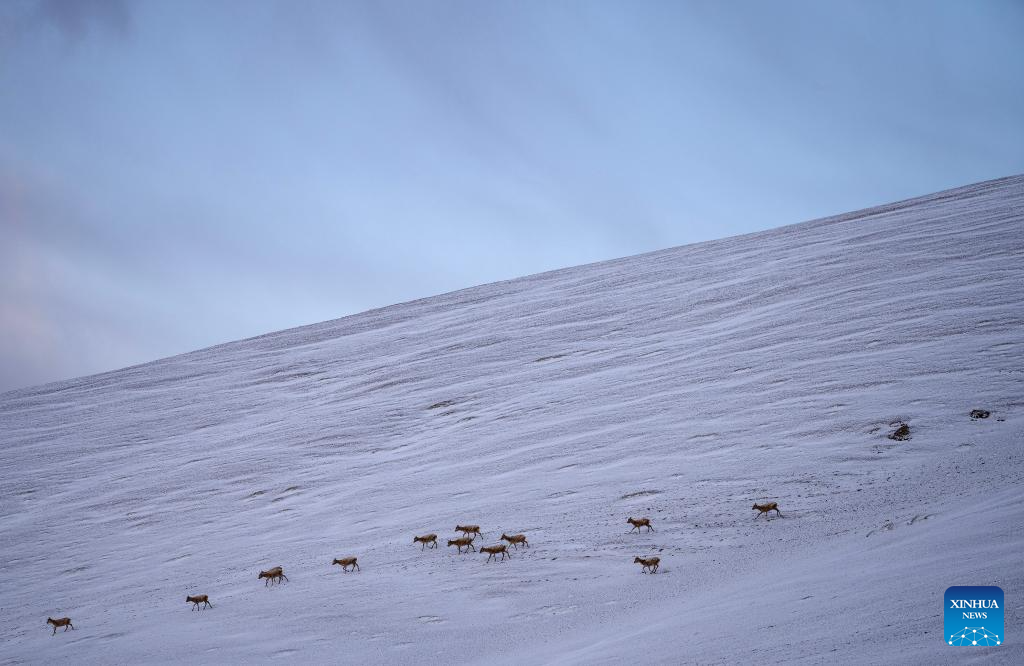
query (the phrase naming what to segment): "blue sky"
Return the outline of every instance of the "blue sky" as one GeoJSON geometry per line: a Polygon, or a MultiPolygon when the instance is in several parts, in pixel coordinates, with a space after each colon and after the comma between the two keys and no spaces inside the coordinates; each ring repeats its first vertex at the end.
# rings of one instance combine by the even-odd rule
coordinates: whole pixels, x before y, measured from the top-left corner
{"type": "Polygon", "coordinates": [[[1024,171],[1024,3],[1012,1],[746,2],[222,2],[83,0],[6,0],[0,11],[0,390],[111,369],[222,342],[500,279],[759,230],[1024,171]]]}

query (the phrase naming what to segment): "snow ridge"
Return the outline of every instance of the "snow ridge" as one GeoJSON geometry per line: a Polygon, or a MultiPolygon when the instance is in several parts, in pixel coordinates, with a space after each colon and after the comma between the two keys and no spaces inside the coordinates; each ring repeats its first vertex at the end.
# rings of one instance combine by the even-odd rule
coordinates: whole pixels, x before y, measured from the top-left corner
{"type": "Polygon", "coordinates": [[[1024,661],[1011,629],[1020,625],[1023,467],[1019,447],[1024,431],[1024,177],[1017,176],[790,227],[490,284],[224,345],[125,369],[0,395],[0,523],[5,662],[91,663],[213,660],[375,663],[453,662],[714,663],[805,661],[944,663],[975,653],[1005,663],[1024,661]],[[950,647],[943,639],[941,595],[949,585],[1001,585],[1006,592],[1008,641],[995,647],[950,647]],[[481,524],[486,546],[503,533],[527,533],[531,545],[498,562],[443,546],[465,522],[481,524]],[[785,518],[755,521],[752,503],[777,500],[785,518]],[[265,588],[256,573],[281,564],[291,581],[265,588]],[[71,616],[77,630],[50,636],[46,616],[71,616]],[[628,534],[627,516],[649,516],[657,532],[628,534]],[[191,613],[184,595],[208,594],[215,608],[191,613]],[[634,556],[662,558],[657,575],[641,575],[634,556]],[[437,531],[441,548],[424,551],[411,537],[437,531]],[[355,555],[362,571],[343,574],[331,559],[355,555]],[[886,437],[901,422],[911,430],[904,442],[886,437]],[[972,408],[992,411],[987,419],[970,419],[972,408]]]}

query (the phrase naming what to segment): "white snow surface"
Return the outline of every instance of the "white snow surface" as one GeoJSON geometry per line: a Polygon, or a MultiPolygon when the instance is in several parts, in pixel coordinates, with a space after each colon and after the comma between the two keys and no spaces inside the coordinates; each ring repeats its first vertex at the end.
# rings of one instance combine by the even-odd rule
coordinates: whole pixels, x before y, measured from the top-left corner
{"type": "Polygon", "coordinates": [[[1017,176],[799,225],[491,284],[219,346],[122,370],[0,394],[0,659],[5,663],[567,663],[1024,663],[1024,450],[1024,177],[1017,176]],[[950,647],[943,642],[943,592],[950,585],[1000,585],[1006,593],[1005,643],[998,647],[950,647]],[[503,533],[526,532],[532,545],[497,563],[444,546],[457,523],[480,523],[488,545],[503,533]],[[753,502],[778,500],[784,518],[754,519],[753,502]],[[291,581],[267,588],[256,573],[281,564],[291,581]],[[627,516],[650,516],[656,532],[628,533],[627,516]],[[76,629],[52,635],[45,618],[68,615],[76,629]],[[643,575],[633,557],[659,555],[659,573],[643,575]],[[215,607],[193,613],[183,597],[206,593],[215,607]],[[358,555],[361,572],[343,573],[331,559],[358,555]],[[412,536],[437,532],[441,548],[423,551],[412,536]],[[888,440],[897,420],[911,426],[911,440],[888,440]],[[991,410],[989,419],[971,420],[971,409],[991,410]]]}

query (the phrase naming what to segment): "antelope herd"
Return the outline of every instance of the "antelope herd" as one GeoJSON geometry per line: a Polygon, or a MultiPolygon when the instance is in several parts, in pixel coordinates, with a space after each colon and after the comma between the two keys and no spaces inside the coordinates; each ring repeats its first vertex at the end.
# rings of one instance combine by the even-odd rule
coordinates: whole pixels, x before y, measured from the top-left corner
{"type": "MultiPolygon", "coordinates": [[[[518,550],[520,544],[527,548],[529,544],[524,534],[507,535],[503,531],[499,540],[506,542],[490,546],[481,546],[478,551],[474,546],[474,539],[482,534],[479,525],[456,525],[455,530],[464,536],[446,541],[449,547],[456,546],[459,554],[472,551],[489,555],[485,563],[496,560],[512,559],[507,547],[513,547],[518,550]]],[[[280,565],[258,573],[258,579],[266,579],[265,586],[282,583],[289,580],[280,565]]],[[[633,562],[642,565],[641,573],[657,573],[660,562],[660,557],[643,558],[636,556],[633,562]]],[[[436,549],[438,545],[438,534],[431,533],[413,537],[413,544],[420,543],[422,549],[436,549]]],[[[193,604],[191,610],[203,610],[213,607],[206,594],[186,596],[186,602],[193,604]]],[[[356,557],[334,558],[332,565],[340,565],[345,572],[361,571],[356,557]]],[[[647,533],[655,531],[648,517],[637,518],[627,517],[627,523],[631,525],[630,533],[635,529],[639,535],[641,527],[647,527],[647,533]]],[[[767,502],[763,504],[755,503],[752,508],[759,511],[755,519],[764,513],[767,520],[770,511],[775,511],[778,516],[783,517],[776,502],[767,502]]],[[[56,619],[48,617],[47,624],[54,627],[51,635],[55,635],[58,627],[75,629],[69,617],[56,619]]]]}

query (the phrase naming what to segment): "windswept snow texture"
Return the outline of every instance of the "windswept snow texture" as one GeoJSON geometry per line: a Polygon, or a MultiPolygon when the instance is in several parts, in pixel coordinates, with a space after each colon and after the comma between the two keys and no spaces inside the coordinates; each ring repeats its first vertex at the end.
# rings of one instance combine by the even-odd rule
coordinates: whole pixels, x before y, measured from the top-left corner
{"type": "Polygon", "coordinates": [[[992,663],[1024,663],[1024,450],[1024,177],[1013,177],[820,221],[492,284],[204,350],[128,369],[0,395],[1,658],[12,663],[264,662],[429,663],[959,663],[969,657],[992,663]],[[1005,643],[997,647],[950,647],[943,638],[943,592],[949,585],[1000,585],[1007,595],[1005,643]],[[489,545],[503,532],[526,532],[532,545],[497,563],[444,546],[457,523],[479,523],[489,545]],[[777,499],[784,518],[754,519],[753,502],[777,499]],[[257,572],[281,564],[291,582],[265,588],[257,572]],[[52,636],[45,618],[68,615],[77,629],[52,636]],[[628,533],[628,516],[650,516],[656,532],[628,533]],[[215,607],[194,613],[184,596],[206,593],[215,607]],[[343,573],[332,558],[358,555],[361,572],[343,573]],[[642,575],[637,556],[662,558],[657,575],[642,575]],[[437,532],[441,548],[423,551],[412,537],[437,532]],[[911,429],[905,442],[886,437],[902,422],[911,429]],[[971,409],[991,410],[990,418],[971,420],[971,409]]]}

